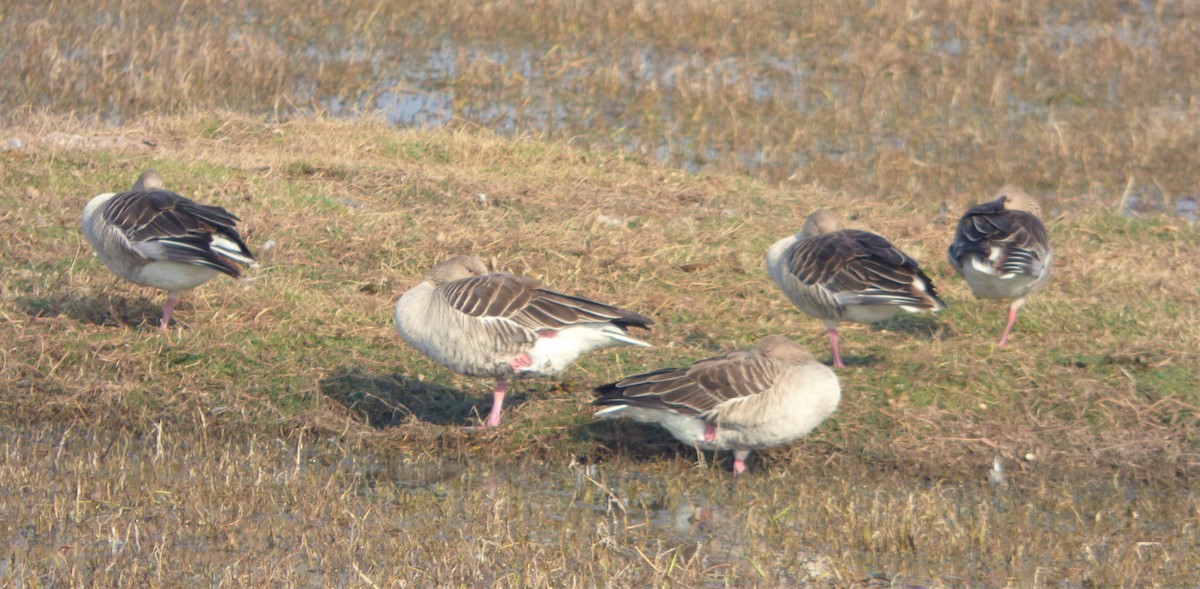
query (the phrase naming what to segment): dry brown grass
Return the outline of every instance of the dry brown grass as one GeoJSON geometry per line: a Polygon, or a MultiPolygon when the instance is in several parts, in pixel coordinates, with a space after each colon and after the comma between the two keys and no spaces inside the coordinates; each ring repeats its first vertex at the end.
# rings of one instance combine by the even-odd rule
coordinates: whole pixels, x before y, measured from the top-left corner
{"type": "Polygon", "coordinates": [[[958,211],[929,196],[893,206],[812,187],[776,187],[728,176],[696,177],[614,152],[578,150],[530,139],[506,140],[481,131],[403,132],[380,122],[302,119],[276,124],[228,113],[139,119],[119,128],[44,115],[1,130],[27,147],[3,153],[2,341],[5,512],[10,545],[4,577],[12,584],[207,584],[321,586],[374,582],[378,585],[797,585],[810,578],[827,585],[903,582],[939,585],[1186,584],[1197,576],[1197,423],[1196,363],[1200,356],[1195,274],[1200,245],[1198,230],[1172,218],[1126,219],[1105,210],[1072,211],[1049,219],[1058,261],[1053,286],[1026,305],[1010,348],[995,349],[1004,308],[973,299],[942,258],[958,211]],[[725,463],[694,469],[695,454],[648,428],[588,424],[588,388],[636,370],[687,361],[773,333],[791,334],[827,358],[823,329],[787,305],[760,268],[763,250],[821,204],[837,206],[854,225],[885,234],[923,263],[952,307],[939,316],[845,329],[844,405],[808,442],[761,456],[744,480],[731,481],[725,463]],[[504,428],[483,434],[462,431],[472,411],[487,412],[486,384],[450,374],[400,343],[390,324],[391,305],[436,259],[467,251],[481,253],[497,267],[538,276],[560,289],[610,300],[655,317],[654,349],[592,355],[556,381],[521,384],[504,428]],[[253,249],[275,241],[260,269],[241,282],[219,279],[187,295],[178,313],[183,327],[167,342],[152,327],[161,295],[118,281],[91,256],[76,224],[90,194],[127,184],[146,166],[160,168],[174,189],[238,212],[253,249]],[[986,472],[998,457],[1009,484],[987,484],[986,472]]]}
{"type": "Polygon", "coordinates": [[[585,2],[192,2],[165,11],[158,0],[50,4],[21,0],[0,7],[0,80],[0,120],[0,531],[0,585],[11,586],[987,586],[1196,586],[1200,577],[1200,507],[1194,487],[1200,468],[1200,231],[1164,210],[1195,193],[1195,154],[1199,152],[1200,16],[1189,2],[1128,3],[1111,0],[1003,3],[585,2]],[[793,309],[764,275],[761,254],[817,206],[834,206],[854,226],[879,231],[920,261],[951,306],[941,315],[844,328],[843,402],[833,419],[803,443],[754,458],[750,476],[733,481],[724,458],[696,467],[696,455],[651,427],[590,423],[589,387],[639,370],[692,360],[780,332],[829,357],[822,327],[793,309]],[[557,379],[519,384],[503,428],[482,434],[460,428],[488,409],[485,383],[452,375],[400,343],[390,323],[393,300],[439,258],[477,252],[497,268],[539,276],[556,288],[609,300],[654,317],[653,349],[593,354],[557,379]],[[235,211],[263,265],[241,282],[221,278],[184,297],[171,341],[153,329],[163,295],[119,281],[91,256],[77,224],[91,194],[126,186],[148,165],[163,170],[172,189],[235,211]],[[1053,285],[1026,304],[1009,348],[995,349],[1005,309],[973,298],[943,258],[957,215],[1007,182],[1044,197],[1057,260],[1053,285]],[[378,119],[326,120],[313,111],[372,112],[408,95],[445,99],[455,118],[441,131],[398,130],[378,119]],[[987,482],[998,459],[1007,483],[987,482]],[[1131,196],[1141,217],[1122,216],[1131,196]]]}
{"type": "Polygon", "coordinates": [[[283,117],[325,109],[342,113],[390,111],[398,104],[423,104],[436,116],[590,145],[627,147],[674,164],[721,170],[749,170],[773,181],[791,181],[883,197],[936,194],[958,206],[1009,181],[1053,196],[1065,211],[1099,200],[1115,207],[1126,189],[1170,207],[1179,196],[1194,196],[1193,155],[1200,150],[1200,125],[1196,124],[1200,64],[1200,18],[1191,2],[1130,3],[1116,0],[902,3],[803,3],[775,0],[731,4],[702,1],[525,2],[516,0],[450,3],[427,0],[387,4],[364,0],[297,6],[285,0],[200,1],[166,9],[160,0],[100,0],[83,7],[24,0],[8,3],[0,27],[0,77],[21,82],[0,86],[1,116],[18,117],[31,110],[136,120],[138,114],[225,109],[283,117]]]}

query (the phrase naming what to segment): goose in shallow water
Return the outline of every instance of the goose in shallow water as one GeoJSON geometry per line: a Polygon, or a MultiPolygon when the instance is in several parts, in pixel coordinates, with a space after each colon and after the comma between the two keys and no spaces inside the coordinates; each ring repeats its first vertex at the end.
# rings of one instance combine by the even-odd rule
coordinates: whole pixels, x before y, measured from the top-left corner
{"type": "Polygon", "coordinates": [[[98,194],[85,206],[82,218],[82,230],[99,258],[117,275],[136,284],[167,290],[169,296],[162,310],[160,329],[166,331],[180,291],[193,289],[222,273],[238,278],[241,273],[240,265],[254,264],[253,256],[235,228],[239,218],[220,207],[203,205],[165,189],[161,175],[153,170],[146,170],[128,192],[98,194]]]}
{"type": "Polygon", "coordinates": [[[395,306],[395,325],[402,338],[422,353],[453,371],[464,375],[495,379],[493,407],[485,423],[490,427],[499,426],[507,382],[512,379],[557,374],[582,355],[593,350],[628,345],[651,346],[627,334],[630,327],[649,329],[652,320],[635,313],[580,297],[562,294],[548,289],[535,279],[499,272],[490,273],[478,256],[456,256],[433,267],[420,283],[403,294],[395,306]]]}
{"type": "Polygon", "coordinates": [[[862,230],[842,229],[840,219],[828,209],[818,209],[807,218],[800,232],[780,240],[770,247],[766,255],[766,266],[770,275],[793,304],[806,314],[822,320],[827,328],[836,367],[844,367],[840,355],[837,325],[840,321],[871,323],[890,318],[902,310],[911,312],[938,311],[945,307],[932,282],[922,271],[916,262],[881,236],[862,230]]]}
{"type": "Polygon", "coordinates": [[[967,211],[959,221],[948,255],[950,263],[963,278],[977,297],[1011,300],[1006,327],[999,342],[999,348],[1004,346],[1016,320],[1018,311],[1029,295],[1047,285],[1053,258],[1046,229],[1039,218],[1040,206],[1035,198],[1014,187],[1006,186],[1000,190],[994,200],[976,206],[967,211]]]}
{"type": "Polygon", "coordinates": [[[745,471],[745,460],[751,450],[783,445],[805,436],[832,414],[839,403],[841,393],[838,379],[831,369],[820,363],[803,347],[782,336],[769,336],[759,341],[755,347],[699,361],[686,368],[666,368],[633,376],[596,388],[599,397],[592,404],[602,407],[595,415],[600,418],[628,417],[640,422],[660,425],[684,443],[708,450],[732,450],[734,454],[734,472],[739,475],[745,471]]]}

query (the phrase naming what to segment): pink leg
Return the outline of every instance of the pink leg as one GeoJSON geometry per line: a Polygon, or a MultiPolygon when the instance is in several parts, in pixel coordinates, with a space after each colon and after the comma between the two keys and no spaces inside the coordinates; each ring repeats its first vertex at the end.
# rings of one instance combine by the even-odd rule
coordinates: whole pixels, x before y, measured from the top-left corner
{"type": "Polygon", "coordinates": [[[1011,330],[1016,321],[1019,305],[1015,303],[1010,308],[1006,327],[998,346],[999,347],[1004,347],[1011,330]]]}
{"type": "Polygon", "coordinates": [[[501,420],[501,413],[506,390],[506,383],[503,381],[497,381],[496,385],[493,391],[494,400],[490,414],[485,423],[486,427],[498,427],[501,420]]]}
{"type": "Polygon", "coordinates": [[[740,475],[746,472],[745,460],[750,452],[746,451],[735,450],[734,453],[735,460],[734,461],[733,470],[735,475],[740,475]]]}
{"type": "Polygon", "coordinates": [[[711,442],[715,441],[716,435],[716,425],[709,422],[705,422],[704,440],[707,442],[711,442]]]}
{"type": "Polygon", "coordinates": [[[833,350],[834,362],[833,366],[836,368],[843,368],[847,367],[841,362],[839,347],[839,336],[836,327],[828,328],[828,334],[832,349],[833,350]]]}
{"type": "Polygon", "coordinates": [[[178,296],[178,292],[169,292],[167,301],[162,309],[162,317],[160,325],[160,331],[167,332],[169,321],[172,316],[174,307],[177,301],[178,296]]]}

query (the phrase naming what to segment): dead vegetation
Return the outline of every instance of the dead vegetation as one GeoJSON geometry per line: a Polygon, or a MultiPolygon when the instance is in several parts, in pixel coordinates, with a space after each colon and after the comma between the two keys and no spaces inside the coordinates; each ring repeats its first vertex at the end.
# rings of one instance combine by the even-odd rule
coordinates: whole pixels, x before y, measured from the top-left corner
{"type": "Polygon", "coordinates": [[[1194,155],[1200,148],[1195,97],[1198,19],[1187,3],[946,3],[940,6],[681,2],[409,4],[386,11],[363,1],[297,6],[257,0],[231,11],[191,2],[177,12],[156,12],[157,3],[11,4],[0,18],[0,65],[16,83],[0,86],[0,280],[0,527],[6,535],[0,584],[16,586],[807,586],[1191,586],[1199,576],[1200,407],[1200,231],[1185,219],[1161,212],[1194,195],[1194,155]],[[698,456],[651,427],[590,423],[590,387],[641,370],[692,361],[779,332],[829,358],[822,326],[793,309],[765,276],[762,253],[818,206],[836,207],[850,226],[881,232],[920,262],[950,306],[941,314],[845,328],[844,400],[834,417],[803,443],[756,457],[743,480],[732,480],[724,457],[698,456]],[[533,275],[562,291],[596,296],[655,318],[654,349],[594,354],[556,379],[518,384],[504,428],[483,434],[462,429],[488,410],[487,383],[451,375],[401,343],[390,324],[392,303],[435,262],[455,253],[481,254],[492,267],[533,275]],[[171,189],[236,212],[263,265],[240,282],[221,278],[183,296],[169,342],[154,329],[160,294],[119,281],[93,258],[77,226],[91,195],[127,185],[147,166],[161,170],[171,189]],[[944,259],[958,214],[1008,181],[1044,198],[1056,259],[1052,286],[1029,299],[1006,349],[996,349],[1005,306],[974,299],[944,259]],[[453,92],[454,119],[438,130],[402,130],[386,122],[391,92],[453,92]],[[441,54],[454,74],[380,80],[373,65],[424,53],[441,54]],[[385,115],[351,120],[310,115],[336,105],[385,115]]]}

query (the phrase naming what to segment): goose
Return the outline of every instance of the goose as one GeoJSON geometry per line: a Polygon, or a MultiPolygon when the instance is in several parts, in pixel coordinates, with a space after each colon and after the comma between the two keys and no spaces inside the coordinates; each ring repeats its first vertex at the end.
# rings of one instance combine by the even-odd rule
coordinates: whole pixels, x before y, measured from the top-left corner
{"type": "Polygon", "coordinates": [[[995,199],[969,209],[960,219],[952,242],[948,249],[949,262],[967,283],[976,297],[1011,301],[1007,324],[997,347],[1004,347],[1017,318],[1018,310],[1030,294],[1044,287],[1048,282],[1053,258],[1046,229],[1040,218],[1040,206],[1034,197],[1012,186],[1005,186],[997,194],[995,199]]]}
{"type": "Polygon", "coordinates": [[[833,352],[834,367],[844,368],[840,353],[837,326],[840,321],[871,323],[890,318],[902,310],[910,312],[941,311],[946,305],[938,296],[933,283],[914,260],[882,237],[866,231],[842,228],[841,220],[829,209],[819,209],[808,216],[800,232],[778,241],[767,250],[766,265],[769,274],[791,302],[803,312],[824,321],[833,352]]]}
{"type": "Polygon", "coordinates": [[[500,272],[489,272],[479,257],[459,255],[435,265],[418,284],[404,293],[395,304],[394,323],[401,337],[420,352],[454,372],[468,376],[494,378],[493,404],[484,426],[497,427],[500,423],[507,382],[512,379],[558,374],[583,354],[593,350],[628,345],[650,347],[649,343],[628,335],[629,327],[648,329],[653,321],[636,313],[584,298],[562,294],[546,288],[537,279],[500,272]]]}
{"type": "Polygon", "coordinates": [[[742,474],[746,470],[745,461],[752,450],[783,445],[807,435],[833,413],[839,403],[841,392],[838,378],[830,368],[818,362],[808,350],[785,337],[776,335],[763,338],[751,349],[731,352],[699,361],[686,368],[668,368],[631,376],[617,382],[598,387],[593,405],[602,407],[594,416],[604,419],[626,417],[639,422],[660,425],[683,443],[708,450],[732,450],[734,454],[734,474],[742,474]]]}
{"type": "Polygon", "coordinates": [[[166,290],[169,296],[162,309],[161,330],[166,332],[180,292],[192,289],[223,273],[236,278],[241,275],[240,265],[254,265],[254,257],[235,228],[240,219],[221,207],[203,205],[165,189],[162,176],[153,169],[142,173],[128,192],[98,194],[87,203],[82,214],[82,231],[96,254],[108,268],[122,278],[140,285],[166,290]]]}

